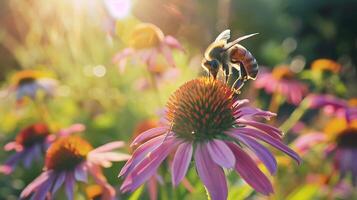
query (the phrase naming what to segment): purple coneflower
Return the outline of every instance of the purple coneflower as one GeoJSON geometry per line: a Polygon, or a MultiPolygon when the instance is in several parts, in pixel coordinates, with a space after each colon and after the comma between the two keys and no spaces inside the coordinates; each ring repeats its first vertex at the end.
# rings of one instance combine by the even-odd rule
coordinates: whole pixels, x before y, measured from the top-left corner
{"type": "Polygon", "coordinates": [[[22,161],[25,168],[29,168],[35,159],[39,160],[42,156],[46,150],[56,137],[66,136],[74,132],[80,132],[84,130],[84,126],[80,124],[75,124],[66,129],[63,129],[58,132],[58,134],[51,134],[49,129],[47,125],[42,123],[37,123],[26,127],[20,131],[16,137],[15,141],[10,142],[3,147],[7,151],[15,150],[17,152],[11,156],[7,160],[4,165],[0,165],[0,172],[6,174],[10,174],[15,168],[20,161],[22,161]]]}
{"type": "Polygon", "coordinates": [[[24,97],[27,97],[31,99],[35,99],[39,91],[43,92],[46,98],[54,95],[54,92],[57,85],[57,81],[49,76],[50,75],[44,72],[32,70],[24,70],[19,72],[18,72],[14,75],[13,79],[13,83],[10,87],[10,91],[15,91],[16,93],[16,99],[19,104],[23,101],[24,97]]]}
{"type": "Polygon", "coordinates": [[[85,140],[77,136],[67,136],[56,140],[49,148],[46,154],[44,172],[26,187],[21,194],[20,198],[23,199],[30,197],[40,200],[43,200],[47,197],[53,198],[54,194],[64,183],[65,187],[65,191],[68,199],[73,199],[74,187],[76,181],[87,182],[88,173],[90,173],[97,184],[105,188],[102,199],[113,199],[115,196],[115,191],[113,187],[107,183],[106,179],[102,173],[101,167],[110,167],[113,161],[120,161],[127,160],[130,156],[126,154],[114,152],[112,150],[124,146],[124,142],[119,141],[106,144],[95,149],[85,140]]]}
{"type": "Polygon", "coordinates": [[[307,86],[303,83],[294,78],[294,73],[286,66],[279,66],[274,68],[272,72],[268,72],[263,70],[262,69],[258,75],[260,77],[254,82],[255,88],[263,88],[267,93],[272,94],[277,94],[281,95],[286,98],[289,103],[296,105],[300,103],[303,97],[307,91],[307,86]]]}
{"type": "Polygon", "coordinates": [[[328,150],[332,153],[334,160],[334,168],[338,171],[340,175],[340,179],[342,179],[348,175],[351,175],[352,179],[352,183],[355,187],[357,184],[357,160],[355,159],[357,156],[357,118],[354,118],[349,121],[345,118],[335,118],[328,123],[324,131],[328,138],[330,143],[328,150]]]}
{"type": "Polygon", "coordinates": [[[348,101],[344,100],[345,99],[340,99],[331,95],[315,94],[311,94],[307,97],[309,101],[309,106],[310,108],[319,109],[323,108],[326,113],[334,115],[340,117],[345,117],[347,121],[351,121],[351,119],[357,118],[357,98],[353,98],[348,101]]]}
{"type": "Polygon", "coordinates": [[[227,184],[223,168],[234,168],[246,182],[259,192],[263,194],[268,195],[274,191],[269,180],[257,166],[253,159],[245,152],[246,148],[251,150],[265,165],[272,175],[276,172],[277,164],[275,158],[268,149],[257,141],[263,141],[269,144],[292,157],[300,163],[300,159],[297,154],[281,142],[282,132],[276,128],[254,120],[258,118],[268,119],[276,114],[247,106],[248,101],[234,98],[234,92],[226,85],[220,81],[207,78],[200,78],[188,82],[179,88],[171,97],[167,105],[167,124],[148,130],[141,134],[133,141],[132,146],[151,138],[151,139],[139,146],[134,152],[131,158],[122,169],[119,176],[126,176],[121,188],[123,192],[133,191],[150,178],[156,171],[159,166],[167,156],[175,151],[171,169],[172,173],[172,182],[175,187],[183,180],[193,157],[198,174],[213,200],[227,199],[227,184]]]}
{"type": "Polygon", "coordinates": [[[183,51],[181,44],[172,36],[164,36],[163,32],[156,26],[152,24],[147,23],[143,23],[136,26],[132,32],[130,40],[130,47],[123,50],[114,56],[113,61],[114,63],[118,63],[119,69],[122,72],[125,68],[126,62],[128,57],[134,55],[138,56],[143,62],[147,65],[148,69],[155,68],[157,60],[159,54],[162,54],[170,66],[175,67],[175,63],[172,54],[172,49],[177,49],[183,51]]]}

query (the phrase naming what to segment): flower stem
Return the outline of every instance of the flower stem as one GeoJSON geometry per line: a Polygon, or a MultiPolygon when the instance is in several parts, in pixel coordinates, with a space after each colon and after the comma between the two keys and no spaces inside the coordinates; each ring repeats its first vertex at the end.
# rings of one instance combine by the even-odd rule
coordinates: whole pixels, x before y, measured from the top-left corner
{"type": "Polygon", "coordinates": [[[149,72],[149,76],[150,80],[155,92],[156,98],[157,96],[157,101],[160,107],[162,106],[161,97],[160,99],[160,94],[157,81],[154,74],[151,72],[149,72]]]}
{"type": "Polygon", "coordinates": [[[300,119],[306,111],[308,108],[308,99],[306,98],[304,98],[297,108],[296,108],[287,120],[280,126],[280,130],[281,130],[285,133],[289,131],[300,119]]]}
{"type": "MultiPolygon", "coordinates": [[[[276,113],[280,110],[279,109],[280,105],[284,102],[283,97],[281,94],[274,92],[276,93],[273,93],[270,103],[268,110],[271,112],[276,113]]],[[[272,118],[269,122],[274,125],[276,118],[272,118]]]]}

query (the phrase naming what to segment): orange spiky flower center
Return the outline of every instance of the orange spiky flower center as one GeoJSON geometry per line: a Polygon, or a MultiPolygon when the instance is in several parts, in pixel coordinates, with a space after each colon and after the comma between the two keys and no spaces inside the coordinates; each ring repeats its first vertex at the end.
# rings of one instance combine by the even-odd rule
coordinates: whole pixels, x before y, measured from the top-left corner
{"type": "Polygon", "coordinates": [[[136,49],[140,49],[151,48],[159,45],[162,41],[164,37],[164,35],[162,31],[156,26],[152,24],[147,23],[143,23],[136,26],[133,31],[131,35],[130,40],[129,42],[132,47],[136,49]]]}
{"type": "Polygon", "coordinates": [[[87,141],[77,136],[68,136],[59,139],[53,143],[47,151],[46,156],[45,165],[47,169],[60,170],[72,170],[80,163],[85,160],[87,155],[93,148],[87,141]]]}
{"type": "Polygon", "coordinates": [[[338,147],[340,147],[345,148],[343,147],[352,148],[356,148],[357,150],[357,128],[353,127],[351,127],[342,131],[337,137],[337,143],[338,147]]]}
{"type": "Polygon", "coordinates": [[[275,67],[272,72],[273,77],[274,77],[279,80],[284,79],[293,79],[294,75],[294,73],[288,68],[290,67],[284,66],[277,66],[279,67],[275,67]]]}
{"type": "Polygon", "coordinates": [[[340,70],[341,69],[341,65],[338,63],[332,60],[328,59],[316,59],[311,65],[311,67],[312,71],[319,72],[325,72],[338,73],[340,70]]]}
{"type": "Polygon", "coordinates": [[[27,127],[20,131],[20,132],[16,137],[15,141],[19,144],[23,145],[25,147],[30,147],[35,144],[38,143],[42,143],[45,139],[50,133],[48,126],[46,124],[38,123],[27,127]]]}
{"type": "Polygon", "coordinates": [[[172,123],[172,130],[177,136],[186,140],[195,141],[203,141],[213,139],[219,137],[224,137],[223,132],[229,130],[235,123],[234,112],[235,114],[235,108],[233,108],[234,101],[234,92],[225,84],[220,81],[204,77],[206,78],[199,78],[188,82],[183,85],[171,96],[167,105],[168,110],[167,115],[168,121],[172,123]]]}

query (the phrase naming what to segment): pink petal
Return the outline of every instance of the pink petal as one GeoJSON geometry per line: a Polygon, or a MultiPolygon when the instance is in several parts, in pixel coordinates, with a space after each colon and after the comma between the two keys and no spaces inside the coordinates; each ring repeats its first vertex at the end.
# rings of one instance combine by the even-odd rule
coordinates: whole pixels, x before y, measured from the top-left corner
{"type": "Polygon", "coordinates": [[[20,198],[25,198],[29,196],[30,194],[38,188],[45,182],[53,175],[53,171],[51,170],[50,170],[42,173],[24,189],[20,195],[20,198]]]}
{"type": "Polygon", "coordinates": [[[227,184],[225,176],[223,171],[211,158],[207,149],[206,150],[206,145],[202,144],[198,144],[195,153],[194,157],[195,159],[197,171],[200,178],[204,184],[208,191],[212,200],[223,200],[227,199],[227,195],[228,193],[227,188],[227,184]]]}
{"type": "Polygon", "coordinates": [[[233,131],[227,134],[238,139],[240,135],[246,135],[251,137],[256,138],[265,142],[269,144],[283,152],[297,161],[298,164],[299,162],[300,164],[301,160],[298,154],[296,153],[287,146],[281,142],[282,141],[276,139],[271,136],[264,133],[258,130],[249,128],[238,128],[233,131]]]}
{"type": "Polygon", "coordinates": [[[236,145],[232,143],[228,144],[231,149],[236,157],[236,165],[235,167],[237,171],[244,180],[251,186],[256,190],[261,193],[267,195],[273,193],[273,189],[271,184],[269,180],[261,171],[256,165],[254,161],[252,160],[248,154],[247,154],[236,145]]]}
{"type": "Polygon", "coordinates": [[[14,142],[10,142],[5,145],[4,148],[5,151],[9,151],[14,150],[19,151],[23,150],[23,148],[21,144],[20,146],[17,142],[13,141],[14,142]]]}
{"type": "Polygon", "coordinates": [[[58,135],[62,137],[70,135],[73,133],[79,133],[84,131],[85,130],[85,126],[82,124],[74,124],[69,127],[64,129],[61,129],[58,134],[58,135]]]}
{"type": "Polygon", "coordinates": [[[193,149],[192,151],[192,144],[188,142],[187,142],[180,145],[179,146],[175,154],[172,166],[172,182],[174,186],[177,186],[182,180],[185,176],[188,169],[189,165],[191,161],[193,149]]]}
{"type": "Polygon", "coordinates": [[[146,181],[154,174],[161,163],[176,146],[180,144],[181,141],[176,139],[177,138],[170,138],[163,142],[164,143],[154,150],[139,163],[128,175],[124,181],[121,187],[121,192],[133,191],[146,181]]]}
{"type": "Polygon", "coordinates": [[[271,174],[275,174],[277,169],[277,162],[275,158],[267,148],[266,148],[254,139],[248,136],[245,136],[241,135],[239,140],[241,141],[249,147],[257,156],[264,164],[267,168],[271,174]]]}
{"type": "Polygon", "coordinates": [[[155,137],[165,133],[166,132],[168,132],[168,128],[166,127],[156,127],[158,128],[153,128],[146,131],[142,133],[134,139],[134,140],[130,146],[135,146],[153,137],[155,137]]]}
{"type": "Polygon", "coordinates": [[[100,146],[92,151],[90,152],[97,152],[95,153],[110,151],[114,149],[120,148],[125,146],[125,142],[121,141],[114,141],[116,142],[112,142],[105,144],[101,146],[100,146]]]}
{"type": "Polygon", "coordinates": [[[158,192],[157,181],[155,177],[154,176],[150,178],[147,185],[149,194],[149,199],[152,200],[157,200],[158,198],[158,194],[157,194],[158,192]]]}
{"type": "Polygon", "coordinates": [[[42,183],[35,192],[33,197],[31,198],[38,200],[45,200],[53,184],[54,178],[54,176],[50,176],[47,180],[42,183]]]}
{"type": "Polygon", "coordinates": [[[144,159],[147,154],[160,146],[163,142],[166,136],[165,135],[161,135],[159,136],[154,138],[146,142],[138,147],[134,152],[132,156],[123,167],[120,172],[118,176],[126,175],[128,173],[139,163],[144,159]]]}
{"type": "Polygon", "coordinates": [[[267,124],[266,124],[259,122],[253,121],[239,120],[237,121],[239,124],[248,125],[255,128],[260,130],[267,134],[268,134],[277,139],[281,140],[281,136],[283,135],[282,131],[274,127],[267,124]]]}
{"type": "Polygon", "coordinates": [[[96,153],[92,153],[91,151],[88,156],[88,160],[89,160],[92,162],[107,168],[108,166],[109,168],[112,164],[112,162],[128,160],[131,156],[127,154],[114,152],[96,153]]]}
{"type": "Polygon", "coordinates": [[[233,168],[235,164],[235,157],[229,147],[222,141],[216,139],[212,141],[211,141],[206,144],[207,149],[213,161],[219,165],[226,168],[233,168]]]}
{"type": "Polygon", "coordinates": [[[169,47],[173,49],[177,49],[182,51],[184,52],[185,50],[184,49],[177,39],[172,36],[168,35],[164,38],[164,43],[169,46],[169,47]]]}
{"type": "Polygon", "coordinates": [[[173,54],[170,48],[166,46],[163,45],[160,47],[160,51],[163,55],[167,61],[170,66],[175,67],[176,67],[176,65],[172,54],[173,54]]]}

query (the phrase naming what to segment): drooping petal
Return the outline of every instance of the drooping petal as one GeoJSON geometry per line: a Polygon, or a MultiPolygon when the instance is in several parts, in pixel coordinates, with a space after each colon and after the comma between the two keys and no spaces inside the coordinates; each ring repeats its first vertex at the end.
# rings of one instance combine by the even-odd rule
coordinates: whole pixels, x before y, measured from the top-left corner
{"type": "Polygon", "coordinates": [[[153,177],[151,177],[148,181],[147,188],[148,186],[149,198],[151,200],[156,200],[158,199],[158,195],[157,192],[158,194],[157,188],[158,190],[157,185],[157,181],[154,175],[153,177]]]}
{"type": "Polygon", "coordinates": [[[147,154],[160,146],[163,142],[165,138],[165,135],[161,135],[159,136],[154,138],[146,142],[138,147],[134,152],[132,156],[123,167],[120,172],[118,176],[126,175],[128,173],[140,162],[144,159],[147,154]]]}
{"type": "Polygon", "coordinates": [[[192,148],[192,144],[188,142],[181,144],[178,148],[175,154],[172,166],[172,182],[174,186],[177,186],[182,180],[185,176],[188,168],[191,161],[193,149],[192,148]]]}
{"type": "Polygon", "coordinates": [[[235,116],[236,118],[247,117],[262,117],[268,120],[272,117],[276,116],[276,114],[269,111],[265,111],[260,109],[255,108],[246,106],[247,107],[243,107],[239,109],[238,110],[238,114],[237,112],[235,116]]]}
{"type": "Polygon", "coordinates": [[[26,152],[27,151],[24,151],[16,153],[9,158],[5,161],[4,165],[0,165],[0,172],[5,174],[9,174],[11,173],[18,163],[24,156],[26,152]]]}
{"type": "Polygon", "coordinates": [[[61,129],[58,134],[58,135],[62,137],[71,135],[72,133],[76,133],[83,132],[85,130],[85,126],[82,124],[74,124],[69,127],[64,129],[61,129]]]}
{"type": "Polygon", "coordinates": [[[173,49],[177,49],[183,51],[184,53],[184,49],[177,39],[172,36],[168,35],[166,37],[165,35],[164,42],[165,44],[169,46],[169,47],[173,49]]]}
{"type": "Polygon", "coordinates": [[[132,191],[136,189],[153,175],[163,160],[167,157],[169,153],[181,143],[181,141],[176,139],[177,138],[170,138],[166,140],[159,147],[155,149],[142,160],[128,175],[124,181],[121,187],[121,191],[123,192],[132,191]]]}
{"type": "Polygon", "coordinates": [[[112,166],[112,162],[115,162],[122,161],[130,159],[131,156],[127,154],[115,152],[106,152],[102,153],[90,152],[88,156],[88,160],[91,162],[95,163],[104,167],[107,168],[112,166]]]}
{"type": "Polygon", "coordinates": [[[167,127],[156,127],[158,128],[153,128],[146,131],[142,133],[134,139],[130,146],[132,146],[131,147],[139,144],[153,137],[155,137],[165,133],[169,130],[168,129],[167,127]]]}
{"type": "Polygon", "coordinates": [[[113,141],[115,142],[110,142],[101,146],[100,146],[92,151],[90,152],[97,152],[97,153],[101,152],[105,152],[110,151],[114,149],[120,148],[125,146],[125,142],[121,141],[113,141]]]}
{"type": "Polygon", "coordinates": [[[238,128],[234,130],[227,134],[238,139],[240,135],[246,135],[251,137],[256,138],[265,142],[271,145],[276,148],[285,153],[294,159],[299,163],[301,162],[301,160],[298,154],[297,154],[287,146],[281,142],[281,141],[274,138],[273,137],[258,130],[250,128],[238,128]]]}
{"type": "Polygon", "coordinates": [[[252,160],[248,154],[247,154],[236,145],[232,143],[228,143],[229,146],[233,152],[236,158],[236,163],[235,167],[237,171],[244,180],[251,186],[256,190],[261,193],[267,195],[273,193],[273,188],[269,180],[261,171],[256,165],[254,161],[252,160]]]}
{"type": "Polygon", "coordinates": [[[75,169],[74,174],[75,180],[81,181],[83,182],[87,182],[87,171],[86,166],[85,164],[82,164],[78,165],[75,169]]]}
{"type": "Polygon", "coordinates": [[[254,121],[238,120],[238,122],[239,124],[248,125],[255,128],[260,130],[267,134],[268,134],[275,138],[280,140],[282,135],[283,135],[282,131],[274,127],[267,124],[266,124],[259,122],[254,121]]]}
{"type": "Polygon", "coordinates": [[[88,170],[94,179],[97,184],[103,187],[103,190],[102,199],[107,199],[112,200],[115,198],[116,192],[114,188],[108,183],[106,178],[103,174],[101,169],[98,165],[94,165],[90,163],[87,165],[88,170]]]}
{"type": "Polygon", "coordinates": [[[211,141],[206,144],[206,147],[213,161],[219,165],[226,168],[233,168],[235,164],[235,158],[232,152],[228,146],[222,141],[216,139],[212,141],[211,141]]]}
{"type": "Polygon", "coordinates": [[[250,148],[264,164],[267,168],[271,174],[275,174],[277,169],[277,162],[275,158],[267,148],[266,148],[254,139],[248,136],[245,136],[241,135],[238,139],[248,146],[249,150],[250,148]]]}
{"type": "Polygon", "coordinates": [[[47,177],[49,178],[41,184],[35,192],[32,198],[38,200],[45,200],[53,184],[53,183],[55,176],[53,176],[56,174],[52,174],[54,175],[47,177]]]}
{"type": "Polygon", "coordinates": [[[66,177],[66,173],[64,172],[60,172],[62,173],[57,174],[57,176],[53,185],[52,191],[51,192],[53,196],[56,192],[62,185],[63,184],[66,177]]]}
{"type": "Polygon", "coordinates": [[[176,67],[176,65],[172,54],[172,50],[167,46],[163,45],[160,46],[160,51],[163,55],[168,63],[171,67],[176,67]]]}
{"type": "Polygon", "coordinates": [[[50,171],[46,171],[41,174],[25,188],[20,195],[21,200],[22,199],[28,197],[32,192],[38,188],[46,181],[52,176],[53,172],[52,170],[48,170],[50,171]]]}
{"type": "Polygon", "coordinates": [[[220,167],[212,160],[206,147],[204,144],[198,144],[195,153],[194,157],[198,174],[208,191],[212,200],[223,200],[227,199],[227,195],[228,193],[227,188],[227,184],[226,180],[225,175],[221,167],[220,167]]]}
{"type": "Polygon", "coordinates": [[[74,191],[74,187],[75,181],[74,174],[72,172],[68,172],[66,173],[65,184],[65,192],[68,200],[73,200],[74,191]]]}

